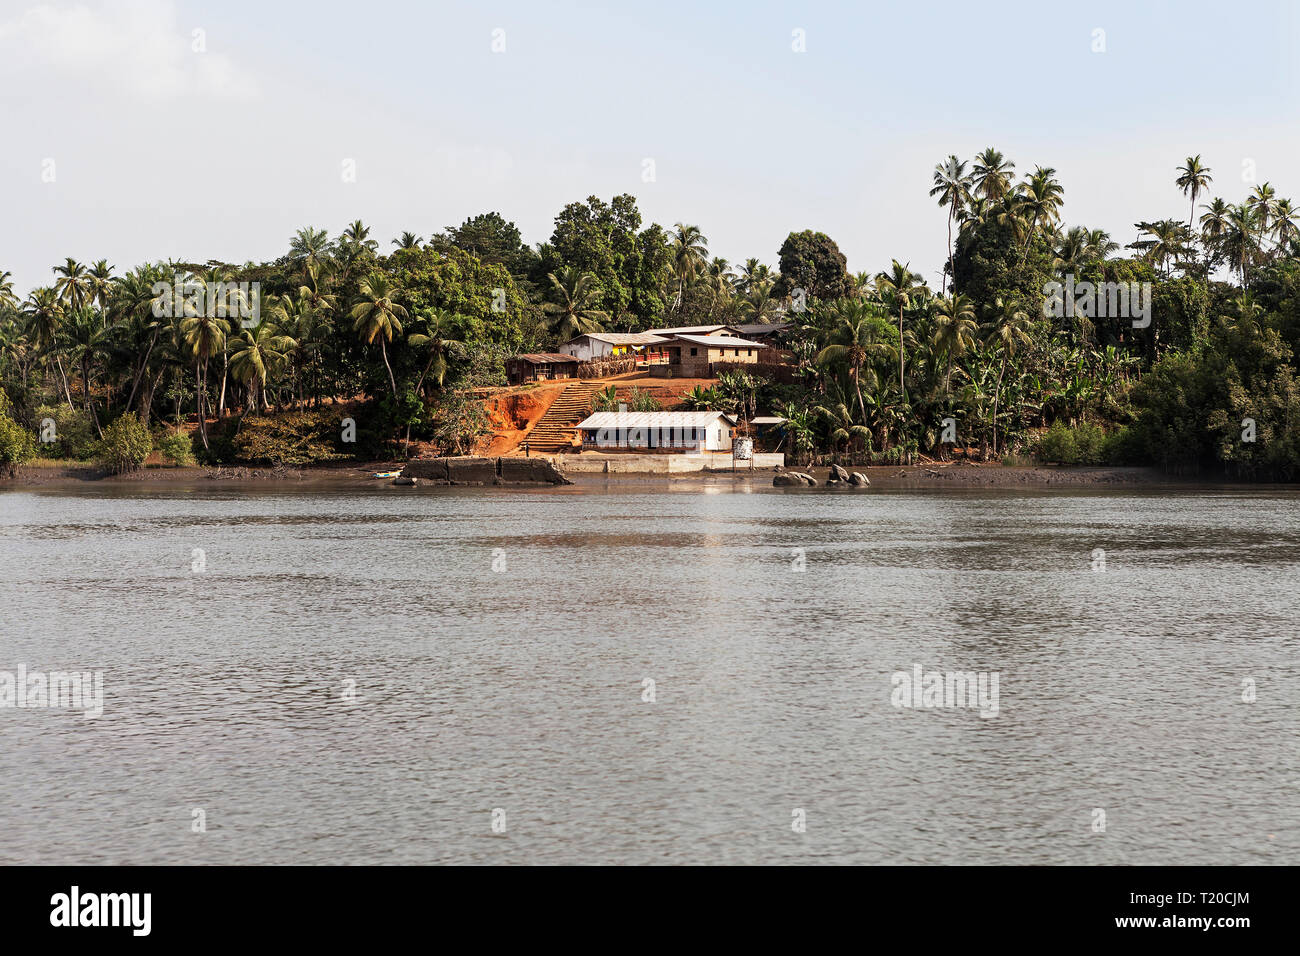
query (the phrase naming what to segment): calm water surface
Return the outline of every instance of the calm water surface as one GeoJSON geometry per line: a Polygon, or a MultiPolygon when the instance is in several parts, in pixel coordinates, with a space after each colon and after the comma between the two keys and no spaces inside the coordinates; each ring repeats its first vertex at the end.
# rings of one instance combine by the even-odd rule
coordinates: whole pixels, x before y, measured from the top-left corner
{"type": "Polygon", "coordinates": [[[1300,667],[1295,629],[1300,579],[1300,495],[1281,490],[879,491],[864,493],[583,487],[529,490],[391,489],[358,491],[125,485],[0,492],[0,668],[104,670],[105,716],[90,721],[74,710],[0,710],[0,862],[55,863],[1295,863],[1300,860],[1300,667]],[[891,706],[892,673],[925,669],[999,673],[999,714],[891,706]],[[190,832],[195,808],[205,811],[207,833],[190,832]],[[505,810],[505,833],[493,833],[493,809],[505,810]],[[792,831],[794,810],[805,811],[806,833],[792,831]],[[1091,570],[1096,548],[1105,550],[1105,573],[1091,570]],[[206,571],[191,571],[195,548],[203,549],[206,571]]]}

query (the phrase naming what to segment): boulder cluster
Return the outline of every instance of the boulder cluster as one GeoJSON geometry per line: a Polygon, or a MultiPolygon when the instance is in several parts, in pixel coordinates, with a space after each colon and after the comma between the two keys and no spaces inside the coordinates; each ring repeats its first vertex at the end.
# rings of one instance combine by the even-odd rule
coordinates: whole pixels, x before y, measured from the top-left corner
{"type": "MultiPolygon", "coordinates": [[[[839,465],[832,464],[826,482],[827,487],[835,486],[870,487],[870,481],[864,474],[857,472],[851,473],[839,465]]],[[[773,478],[773,487],[794,486],[818,486],[818,481],[810,473],[778,471],[773,478]]]]}

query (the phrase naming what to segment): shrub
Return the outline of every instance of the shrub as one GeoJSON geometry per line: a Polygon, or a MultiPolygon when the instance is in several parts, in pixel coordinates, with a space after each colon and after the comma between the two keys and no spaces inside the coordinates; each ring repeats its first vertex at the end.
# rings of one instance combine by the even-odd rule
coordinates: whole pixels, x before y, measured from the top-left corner
{"type": "Polygon", "coordinates": [[[490,430],[487,415],[481,402],[455,393],[449,393],[437,403],[434,409],[433,428],[434,439],[445,453],[455,455],[469,454],[475,446],[490,430]]]}
{"type": "Polygon", "coordinates": [[[1072,464],[1077,461],[1077,448],[1073,432],[1062,422],[1057,421],[1040,438],[1037,449],[1037,457],[1041,460],[1049,463],[1072,464]]]}
{"type": "Polygon", "coordinates": [[[34,435],[28,430],[0,411],[0,467],[11,476],[17,467],[36,456],[36,443],[34,435]]]}
{"type": "Polygon", "coordinates": [[[287,465],[303,465],[339,459],[345,456],[339,449],[342,415],[336,410],[318,410],[292,412],[271,416],[250,416],[243,419],[236,434],[231,437],[230,446],[236,459],[254,464],[287,465]]]}
{"type": "Polygon", "coordinates": [[[32,423],[41,442],[42,450],[48,457],[84,460],[94,457],[96,441],[92,424],[88,414],[82,409],[69,408],[65,405],[38,407],[32,417],[32,423]],[[48,433],[52,436],[49,442],[43,440],[48,433]]]}
{"type": "Polygon", "coordinates": [[[129,413],[123,415],[105,429],[103,439],[96,445],[95,458],[111,473],[120,473],[139,470],[153,448],[152,438],[147,427],[137,415],[129,413]]]}
{"type": "Polygon", "coordinates": [[[176,431],[167,433],[157,441],[157,446],[166,460],[177,466],[189,465],[194,463],[193,446],[191,437],[183,432],[176,431]]]}

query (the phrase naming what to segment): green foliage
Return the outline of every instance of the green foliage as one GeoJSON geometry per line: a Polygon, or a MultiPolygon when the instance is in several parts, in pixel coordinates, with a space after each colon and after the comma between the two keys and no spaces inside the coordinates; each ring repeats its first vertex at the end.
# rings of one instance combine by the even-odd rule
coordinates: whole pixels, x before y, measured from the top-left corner
{"type": "Polygon", "coordinates": [[[7,413],[9,409],[8,401],[0,389],[0,466],[11,475],[16,467],[32,459],[36,454],[36,440],[33,434],[10,417],[7,413]]]}
{"type": "Polygon", "coordinates": [[[269,416],[248,416],[239,424],[229,442],[235,460],[251,464],[282,466],[299,466],[346,458],[341,441],[343,416],[336,410],[320,410],[292,412],[269,416]]]}
{"type": "Polygon", "coordinates": [[[471,453],[477,444],[490,430],[488,418],[481,402],[469,397],[455,393],[448,393],[433,408],[433,437],[445,454],[462,455],[471,453]]]}
{"type": "Polygon", "coordinates": [[[448,245],[438,249],[427,247],[396,250],[387,260],[388,268],[412,314],[418,315],[424,310],[445,310],[466,317],[462,338],[516,348],[524,341],[524,330],[536,325],[536,311],[522,296],[513,278],[503,265],[486,263],[457,246],[448,245]]]}
{"type": "Polygon", "coordinates": [[[115,474],[135,471],[141,468],[153,448],[153,442],[148,428],[138,416],[129,413],[121,416],[104,430],[103,438],[98,442],[95,452],[95,459],[108,471],[115,474]]]}
{"type": "Polygon", "coordinates": [[[157,441],[157,447],[165,460],[177,466],[191,465],[196,461],[193,452],[193,442],[190,436],[184,432],[168,430],[157,441]]]}
{"type": "Polygon", "coordinates": [[[44,433],[47,421],[53,423],[54,441],[41,443],[41,452],[44,457],[89,460],[95,453],[96,438],[90,416],[82,409],[69,408],[66,404],[52,406],[46,405],[39,406],[32,415],[33,423],[39,440],[44,433]]]}
{"type": "Polygon", "coordinates": [[[1069,465],[1094,465],[1106,463],[1107,458],[1107,435],[1100,426],[1085,421],[1072,427],[1058,420],[1040,439],[1037,448],[1037,457],[1044,462],[1069,465]]]}
{"type": "Polygon", "coordinates": [[[772,293],[778,298],[792,295],[795,289],[803,289],[807,300],[831,300],[849,295],[852,288],[847,270],[847,260],[834,241],[823,233],[806,230],[798,233],[791,232],[779,249],[780,277],[772,293]]]}

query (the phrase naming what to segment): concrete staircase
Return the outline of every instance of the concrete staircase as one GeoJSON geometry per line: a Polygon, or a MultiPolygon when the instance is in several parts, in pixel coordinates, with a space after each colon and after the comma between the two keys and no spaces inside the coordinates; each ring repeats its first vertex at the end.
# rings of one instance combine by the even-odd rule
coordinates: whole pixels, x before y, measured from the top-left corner
{"type": "Polygon", "coordinates": [[[551,454],[570,447],[574,433],[570,428],[590,415],[590,405],[593,394],[606,388],[609,382],[601,380],[586,381],[574,380],[562,391],[524,439],[528,444],[530,454],[551,454]]]}

